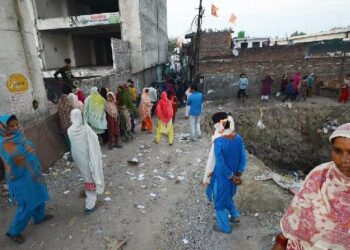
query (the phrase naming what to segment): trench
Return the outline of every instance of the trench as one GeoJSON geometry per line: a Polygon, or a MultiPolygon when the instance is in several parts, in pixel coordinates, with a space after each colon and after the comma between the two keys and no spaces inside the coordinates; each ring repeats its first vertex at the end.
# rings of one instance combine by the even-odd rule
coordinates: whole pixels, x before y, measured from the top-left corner
{"type": "Polygon", "coordinates": [[[239,104],[232,102],[225,102],[221,104],[214,103],[207,105],[207,110],[203,120],[203,126],[207,132],[211,131],[208,125],[212,115],[216,112],[221,111],[231,112],[235,122],[235,131],[243,137],[248,152],[263,161],[266,166],[284,171],[302,171],[306,174],[312,169],[320,164],[331,160],[331,145],[328,139],[331,133],[337,126],[350,121],[349,105],[341,105],[328,98],[317,98],[305,103],[303,102],[292,103],[292,107],[283,106],[275,101],[271,103],[265,104],[258,102],[247,104],[239,104]],[[260,119],[265,128],[261,129],[257,124],[260,119]]]}

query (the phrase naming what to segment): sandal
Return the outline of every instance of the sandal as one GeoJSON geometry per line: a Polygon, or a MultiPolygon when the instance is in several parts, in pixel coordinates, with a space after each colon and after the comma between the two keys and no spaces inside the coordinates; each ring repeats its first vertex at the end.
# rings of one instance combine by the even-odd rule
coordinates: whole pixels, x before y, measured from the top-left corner
{"type": "Polygon", "coordinates": [[[25,238],[20,234],[15,236],[12,236],[8,233],[5,234],[15,242],[18,244],[23,244],[25,242],[25,238]]]}

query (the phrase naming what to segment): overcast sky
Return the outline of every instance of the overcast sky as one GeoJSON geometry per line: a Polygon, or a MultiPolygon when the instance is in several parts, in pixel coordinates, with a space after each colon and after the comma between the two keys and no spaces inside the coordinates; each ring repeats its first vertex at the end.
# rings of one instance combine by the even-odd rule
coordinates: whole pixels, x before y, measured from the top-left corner
{"type": "MultiPolygon", "coordinates": [[[[286,33],[289,35],[295,31],[302,31],[308,33],[314,33],[328,30],[334,27],[345,26],[350,26],[350,0],[203,0],[203,5],[205,9],[203,28],[222,29],[231,27],[236,31],[244,30],[248,36],[256,36],[285,37],[286,33]],[[213,17],[210,13],[212,3],[219,8],[219,17],[213,17]],[[232,12],[237,18],[237,25],[232,25],[228,21],[232,12]]],[[[190,29],[191,23],[198,10],[199,0],[167,0],[168,12],[168,35],[170,39],[187,33],[190,29]]]]}

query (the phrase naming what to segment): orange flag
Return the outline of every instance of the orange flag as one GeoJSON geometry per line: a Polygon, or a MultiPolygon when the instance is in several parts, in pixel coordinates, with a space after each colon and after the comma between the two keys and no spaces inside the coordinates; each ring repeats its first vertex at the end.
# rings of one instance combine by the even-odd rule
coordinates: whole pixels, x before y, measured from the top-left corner
{"type": "Polygon", "coordinates": [[[237,18],[233,13],[232,13],[229,19],[229,22],[233,24],[236,24],[237,18]]]}
{"type": "Polygon", "coordinates": [[[211,15],[217,17],[218,17],[218,10],[220,9],[212,4],[211,11],[211,15]]]}

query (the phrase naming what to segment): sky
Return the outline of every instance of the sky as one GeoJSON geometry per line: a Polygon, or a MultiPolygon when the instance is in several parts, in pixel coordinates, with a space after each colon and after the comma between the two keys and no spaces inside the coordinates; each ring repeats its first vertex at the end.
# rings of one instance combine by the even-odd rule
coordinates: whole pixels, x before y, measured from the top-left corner
{"type": "MultiPolygon", "coordinates": [[[[308,34],[315,33],[328,30],[335,27],[343,27],[350,26],[350,0],[203,0],[203,6],[205,9],[203,24],[203,29],[215,29],[220,30],[232,27],[236,34],[240,31],[245,31],[246,35],[253,37],[278,37],[282,38],[293,33],[295,31],[304,32],[308,34]],[[213,4],[219,8],[218,17],[211,16],[211,5],[213,4]],[[236,25],[233,25],[228,22],[232,12],[237,18],[236,25]]],[[[198,12],[199,0],[167,0],[168,16],[168,34],[169,38],[174,38],[185,35],[191,31],[191,23],[193,19],[198,12]]]]}

